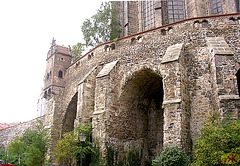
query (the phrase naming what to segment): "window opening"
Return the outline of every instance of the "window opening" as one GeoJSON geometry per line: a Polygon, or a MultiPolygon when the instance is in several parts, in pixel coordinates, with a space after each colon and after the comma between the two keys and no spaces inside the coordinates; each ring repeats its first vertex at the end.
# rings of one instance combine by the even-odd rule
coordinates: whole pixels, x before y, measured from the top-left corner
{"type": "Polygon", "coordinates": [[[183,0],[169,0],[167,4],[168,8],[168,19],[169,23],[171,23],[182,20],[185,18],[184,9],[184,4],[183,0]]]}
{"type": "Polygon", "coordinates": [[[143,23],[144,27],[144,30],[147,30],[155,27],[155,12],[154,1],[143,1],[142,4],[143,15],[144,25],[143,23]]]}
{"type": "Polygon", "coordinates": [[[216,15],[221,14],[222,14],[222,9],[221,0],[211,0],[211,6],[212,14],[216,15]]]}
{"type": "Polygon", "coordinates": [[[60,71],[58,73],[58,78],[62,78],[63,77],[63,73],[64,72],[60,71]]]}
{"type": "Polygon", "coordinates": [[[112,51],[113,50],[115,49],[115,43],[112,43],[110,46],[112,51]]]}
{"type": "Polygon", "coordinates": [[[44,98],[48,97],[47,96],[47,91],[45,91],[44,94],[44,98]]]}
{"type": "Polygon", "coordinates": [[[51,94],[51,88],[48,89],[48,94],[51,94]]]}
{"type": "Polygon", "coordinates": [[[49,73],[47,73],[47,81],[49,78],[49,73]]]}

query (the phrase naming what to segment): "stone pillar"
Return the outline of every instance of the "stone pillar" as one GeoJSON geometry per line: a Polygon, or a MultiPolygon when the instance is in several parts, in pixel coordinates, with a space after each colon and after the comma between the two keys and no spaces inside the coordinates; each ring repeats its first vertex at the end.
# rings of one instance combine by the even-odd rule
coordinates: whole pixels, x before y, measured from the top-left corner
{"type": "Polygon", "coordinates": [[[96,75],[96,68],[98,67],[94,67],[90,72],[86,74],[84,78],[79,82],[78,87],[78,96],[77,111],[76,118],[74,124],[75,128],[76,127],[80,125],[84,125],[90,122],[91,122],[92,114],[94,110],[95,93],[96,75]]]}
{"type": "Polygon", "coordinates": [[[207,43],[209,50],[211,53],[213,58],[212,59],[213,67],[211,72],[213,72],[215,78],[213,78],[214,82],[213,82],[216,88],[216,95],[218,99],[219,111],[223,116],[228,114],[231,113],[233,118],[239,118],[240,104],[240,98],[238,92],[237,83],[237,79],[236,75],[239,68],[234,57],[234,53],[230,47],[228,45],[223,37],[210,37],[208,38],[207,39],[207,43]]]}
{"type": "Polygon", "coordinates": [[[108,118],[107,120],[107,115],[109,111],[109,106],[107,105],[109,98],[108,94],[109,94],[110,79],[110,75],[109,75],[114,66],[116,65],[118,61],[113,61],[113,62],[106,64],[97,76],[96,80],[95,97],[95,105],[94,109],[92,122],[93,134],[93,141],[95,142],[99,142],[100,148],[103,154],[103,158],[106,150],[105,145],[107,134],[107,124],[108,118]]]}
{"type": "Polygon", "coordinates": [[[183,133],[182,124],[182,117],[183,111],[181,107],[181,97],[180,92],[181,88],[180,83],[181,79],[180,76],[181,74],[179,68],[179,57],[181,53],[183,45],[184,44],[178,44],[168,47],[168,48],[163,58],[161,66],[162,74],[163,78],[164,94],[164,103],[163,101],[164,113],[164,146],[167,145],[177,145],[181,147],[182,143],[182,131],[183,133]]]}

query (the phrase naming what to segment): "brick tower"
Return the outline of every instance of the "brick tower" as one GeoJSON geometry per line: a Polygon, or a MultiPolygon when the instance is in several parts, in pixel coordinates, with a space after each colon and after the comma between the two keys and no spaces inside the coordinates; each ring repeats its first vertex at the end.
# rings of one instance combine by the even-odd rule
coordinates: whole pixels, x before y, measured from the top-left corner
{"type": "Polygon", "coordinates": [[[70,54],[70,48],[62,46],[56,45],[56,40],[53,39],[51,45],[51,46],[48,52],[46,62],[47,60],[46,69],[44,83],[44,97],[46,98],[52,95],[60,94],[65,85],[64,77],[66,69],[71,63],[71,58],[72,58],[70,54]]]}

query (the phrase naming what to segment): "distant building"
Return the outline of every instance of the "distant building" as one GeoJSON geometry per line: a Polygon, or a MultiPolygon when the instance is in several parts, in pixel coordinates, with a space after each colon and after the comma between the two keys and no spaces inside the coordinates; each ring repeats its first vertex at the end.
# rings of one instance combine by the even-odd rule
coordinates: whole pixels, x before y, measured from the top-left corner
{"type": "Polygon", "coordinates": [[[240,6],[239,0],[179,0],[157,0],[155,1],[115,1],[115,8],[119,11],[118,18],[121,24],[122,33],[121,37],[144,31],[167,24],[179,21],[185,19],[196,17],[234,13],[239,12],[240,6]]]}
{"type": "Polygon", "coordinates": [[[43,88],[40,96],[38,100],[37,107],[37,117],[38,117],[42,116],[46,114],[46,99],[44,97],[43,88]]]}

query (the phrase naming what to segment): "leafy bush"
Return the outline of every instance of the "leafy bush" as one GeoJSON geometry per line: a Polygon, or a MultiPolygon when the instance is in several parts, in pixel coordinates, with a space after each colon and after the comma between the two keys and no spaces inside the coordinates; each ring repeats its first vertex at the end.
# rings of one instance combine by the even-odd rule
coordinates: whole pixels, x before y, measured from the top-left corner
{"type": "Polygon", "coordinates": [[[79,163],[80,156],[82,147],[83,147],[82,153],[83,163],[88,166],[91,159],[91,154],[93,150],[91,140],[91,123],[89,123],[85,126],[80,126],[75,129],[75,131],[71,131],[64,134],[62,139],[57,142],[57,145],[55,150],[55,154],[59,163],[64,164],[70,165],[73,161],[74,159],[79,163]],[[80,131],[84,131],[86,138],[85,142],[81,144],[80,140],[78,139],[78,135],[82,132],[80,131]]]}
{"type": "Polygon", "coordinates": [[[188,156],[179,148],[175,146],[166,146],[157,158],[152,161],[153,166],[185,166],[189,165],[190,161],[188,156]]]}
{"type": "Polygon", "coordinates": [[[6,155],[4,160],[5,160],[10,163],[12,163],[16,165],[18,165],[18,159],[20,156],[21,160],[21,161],[20,165],[35,166],[42,166],[45,161],[45,157],[48,147],[49,149],[51,139],[50,138],[49,133],[50,133],[49,129],[45,128],[45,127],[41,121],[38,121],[40,122],[36,125],[34,129],[27,128],[29,129],[25,130],[22,136],[18,136],[14,138],[9,145],[6,150],[8,153],[8,155],[6,155]]]}
{"type": "Polygon", "coordinates": [[[231,120],[229,117],[221,119],[219,115],[213,115],[215,116],[210,116],[206,118],[206,122],[201,130],[201,136],[200,134],[199,139],[194,145],[195,149],[194,162],[192,165],[210,166],[215,165],[222,165],[221,156],[228,153],[235,153],[239,155],[240,155],[240,119],[235,120],[231,120]]]}

